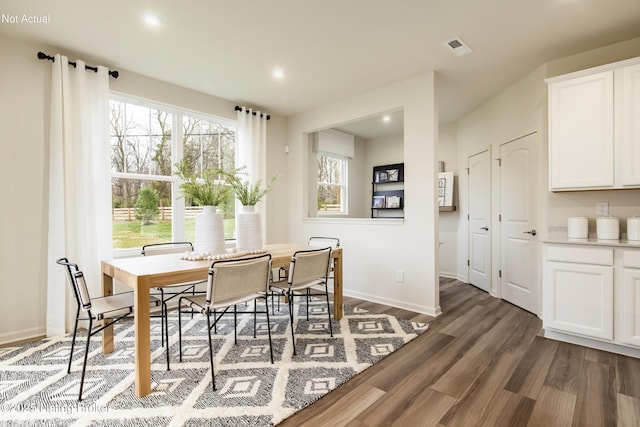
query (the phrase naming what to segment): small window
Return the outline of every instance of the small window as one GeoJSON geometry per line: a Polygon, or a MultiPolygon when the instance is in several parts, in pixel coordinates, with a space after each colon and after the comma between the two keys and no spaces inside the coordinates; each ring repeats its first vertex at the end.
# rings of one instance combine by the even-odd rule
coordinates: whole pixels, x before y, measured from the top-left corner
{"type": "Polygon", "coordinates": [[[317,190],[318,206],[318,214],[347,214],[346,202],[347,198],[347,162],[345,157],[323,153],[318,153],[318,186],[317,190]]]}

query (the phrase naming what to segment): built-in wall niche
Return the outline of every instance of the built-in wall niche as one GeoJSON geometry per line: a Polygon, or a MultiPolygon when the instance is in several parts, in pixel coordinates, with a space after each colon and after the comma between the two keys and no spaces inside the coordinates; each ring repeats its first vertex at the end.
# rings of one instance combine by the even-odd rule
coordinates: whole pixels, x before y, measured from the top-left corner
{"type": "Polygon", "coordinates": [[[372,194],[371,181],[371,169],[377,165],[404,162],[404,116],[402,108],[391,111],[383,112],[336,125],[329,128],[307,133],[309,146],[307,167],[308,173],[308,216],[328,218],[370,218],[372,194]],[[344,159],[343,176],[336,170],[328,171],[327,167],[336,167],[337,163],[326,156],[344,159]],[[347,184],[341,189],[337,189],[339,180],[347,184]],[[327,182],[328,179],[337,182],[327,182]]]}

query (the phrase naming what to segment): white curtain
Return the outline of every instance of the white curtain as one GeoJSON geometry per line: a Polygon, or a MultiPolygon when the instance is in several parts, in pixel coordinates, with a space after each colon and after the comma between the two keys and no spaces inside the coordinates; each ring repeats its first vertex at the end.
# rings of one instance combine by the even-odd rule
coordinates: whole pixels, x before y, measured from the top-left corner
{"type": "MultiPolygon", "coordinates": [[[[266,143],[267,115],[263,113],[242,107],[237,113],[237,134],[236,163],[237,167],[246,166],[246,170],[249,174],[248,179],[253,183],[262,178],[264,184],[268,184],[266,177],[266,152],[267,148],[266,143]]],[[[263,238],[263,242],[266,242],[265,232],[266,228],[265,203],[259,203],[255,209],[261,214],[263,238]]]]}
{"type": "Polygon", "coordinates": [[[47,337],[63,334],[72,327],[76,308],[76,303],[66,277],[64,268],[56,264],[57,259],[64,257],[77,264],[84,273],[91,296],[102,295],[100,260],[112,257],[111,235],[112,231],[111,217],[110,158],[108,133],[109,129],[109,76],[107,68],[98,65],[98,71],[85,70],[85,63],[78,60],[75,68],[69,67],[67,57],[56,55],[52,67],[50,120],[48,250],[47,304],[47,337]]]}

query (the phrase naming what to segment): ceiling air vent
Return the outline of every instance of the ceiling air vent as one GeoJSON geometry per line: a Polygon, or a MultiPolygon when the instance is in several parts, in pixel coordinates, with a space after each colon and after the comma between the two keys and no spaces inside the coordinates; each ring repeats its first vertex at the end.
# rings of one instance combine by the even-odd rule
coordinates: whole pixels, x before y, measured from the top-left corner
{"type": "Polygon", "coordinates": [[[460,37],[456,37],[446,42],[445,45],[452,50],[455,55],[460,56],[464,55],[473,51],[471,49],[460,37]]]}

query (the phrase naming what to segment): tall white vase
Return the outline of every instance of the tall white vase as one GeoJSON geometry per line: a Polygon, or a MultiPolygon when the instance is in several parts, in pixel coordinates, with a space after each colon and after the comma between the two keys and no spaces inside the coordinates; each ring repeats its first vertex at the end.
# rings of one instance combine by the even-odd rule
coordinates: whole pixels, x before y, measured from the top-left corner
{"type": "Polygon", "coordinates": [[[237,248],[238,251],[246,251],[263,249],[261,223],[261,218],[259,213],[255,212],[255,206],[242,206],[242,211],[237,216],[236,230],[237,248]]]}
{"type": "Polygon", "coordinates": [[[196,252],[206,252],[214,254],[221,254],[225,253],[224,229],[222,216],[218,214],[216,206],[203,206],[203,212],[196,216],[195,231],[195,239],[194,248],[196,252]]]}

